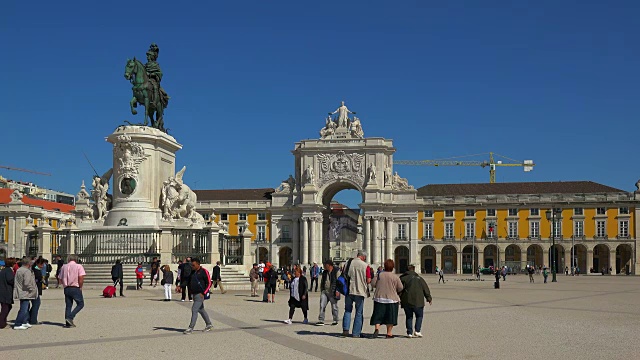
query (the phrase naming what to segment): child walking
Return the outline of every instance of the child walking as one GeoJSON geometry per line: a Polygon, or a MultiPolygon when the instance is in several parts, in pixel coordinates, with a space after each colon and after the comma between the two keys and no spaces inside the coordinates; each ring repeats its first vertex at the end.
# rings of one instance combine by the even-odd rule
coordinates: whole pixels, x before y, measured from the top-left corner
{"type": "Polygon", "coordinates": [[[136,269],[135,268],[136,280],[137,284],[136,289],[138,290],[142,289],[142,287],[144,276],[144,271],[142,265],[142,263],[138,263],[138,265],[136,269]]]}

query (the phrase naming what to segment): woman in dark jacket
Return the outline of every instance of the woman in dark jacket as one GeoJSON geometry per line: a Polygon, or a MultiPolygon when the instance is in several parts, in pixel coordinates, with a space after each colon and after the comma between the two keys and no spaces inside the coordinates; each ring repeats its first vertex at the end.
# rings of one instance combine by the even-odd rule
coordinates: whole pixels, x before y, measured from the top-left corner
{"type": "Polygon", "coordinates": [[[271,265],[270,269],[266,272],[264,276],[265,284],[267,291],[267,299],[269,303],[275,303],[275,294],[277,286],[278,278],[277,272],[275,266],[271,265]]]}
{"type": "Polygon", "coordinates": [[[0,313],[0,329],[6,328],[7,323],[7,319],[8,315],[12,308],[13,302],[14,278],[14,273],[12,269],[15,263],[14,259],[7,259],[5,262],[5,267],[0,273],[0,304],[1,308],[0,313]]]}
{"type": "Polygon", "coordinates": [[[35,300],[31,300],[31,307],[29,313],[29,324],[34,325],[38,325],[40,324],[37,319],[41,303],[41,299],[43,287],[43,281],[42,270],[45,265],[43,257],[36,260],[36,261],[32,269],[34,273],[38,295],[35,300]]]}
{"type": "Polygon", "coordinates": [[[307,315],[309,306],[308,305],[308,283],[306,277],[302,276],[302,270],[298,267],[294,271],[295,276],[290,285],[290,298],[288,302],[289,306],[289,315],[288,319],[284,321],[287,324],[292,324],[292,319],[296,308],[301,308],[304,316],[303,324],[308,324],[308,319],[307,315]]]}

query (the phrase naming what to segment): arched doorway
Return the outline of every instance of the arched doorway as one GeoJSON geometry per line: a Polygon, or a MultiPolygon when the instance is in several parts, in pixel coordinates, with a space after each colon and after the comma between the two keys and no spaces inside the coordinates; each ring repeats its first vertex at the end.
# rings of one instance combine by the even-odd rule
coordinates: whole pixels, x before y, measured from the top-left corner
{"type": "Polygon", "coordinates": [[[512,244],[505,249],[505,264],[504,264],[507,268],[508,272],[516,274],[522,272],[523,266],[521,256],[521,249],[518,245],[512,244]]]}
{"type": "Polygon", "coordinates": [[[287,247],[281,247],[279,251],[279,266],[283,267],[289,267],[292,265],[293,257],[293,253],[291,248],[287,247]]]}
{"type": "Polygon", "coordinates": [[[409,263],[409,253],[410,255],[409,249],[405,246],[398,246],[395,250],[395,271],[398,273],[403,273],[407,271],[409,263]]]}
{"type": "Polygon", "coordinates": [[[450,274],[455,274],[457,270],[457,251],[455,247],[451,245],[446,245],[442,250],[440,267],[445,273],[450,274]]]}
{"type": "Polygon", "coordinates": [[[484,256],[483,266],[486,268],[493,267],[491,266],[496,267],[497,265],[498,253],[497,246],[492,244],[485,247],[483,252],[484,256]]]}
{"type": "MultiPolygon", "coordinates": [[[[323,259],[331,259],[337,262],[341,262],[353,256],[358,249],[362,248],[362,244],[358,240],[362,237],[361,224],[361,211],[359,205],[363,200],[361,192],[349,183],[337,183],[328,187],[323,193],[323,199],[322,234],[317,234],[321,236],[321,253],[315,255],[316,260],[310,259],[319,263],[323,259]]],[[[373,262],[369,258],[368,261],[373,262]]],[[[369,256],[371,259],[371,252],[369,256]]]]}
{"type": "Polygon", "coordinates": [[[474,274],[474,267],[478,267],[480,265],[478,261],[478,248],[471,245],[468,245],[463,248],[462,253],[462,270],[463,274],[474,274]]]}
{"type": "Polygon", "coordinates": [[[428,245],[421,248],[421,255],[422,273],[431,274],[435,272],[436,262],[436,249],[432,246],[428,245]]]}
{"type": "Polygon", "coordinates": [[[632,259],[633,251],[631,246],[627,244],[620,244],[616,249],[616,274],[631,274],[632,268],[633,268],[632,259]]]}
{"type": "Polygon", "coordinates": [[[604,270],[605,273],[608,273],[610,265],[609,261],[610,255],[609,248],[603,244],[599,244],[594,247],[593,254],[593,272],[600,272],[604,270]]]}
{"type": "Polygon", "coordinates": [[[269,252],[267,248],[263,247],[258,247],[258,262],[262,262],[264,263],[268,262],[268,258],[269,252]]]}
{"type": "Polygon", "coordinates": [[[584,274],[588,271],[587,266],[587,250],[585,246],[581,244],[577,244],[572,248],[571,253],[571,263],[574,268],[574,273],[579,270],[579,272],[584,274]]]}
{"type": "Polygon", "coordinates": [[[563,246],[556,244],[555,247],[555,254],[553,245],[550,247],[548,260],[547,264],[551,267],[551,271],[553,271],[553,266],[555,265],[555,269],[556,273],[564,273],[565,264],[564,260],[565,256],[565,251],[563,246]],[[555,260],[553,257],[555,255],[555,260]],[[556,261],[554,265],[554,260],[556,261]]]}
{"type": "Polygon", "coordinates": [[[536,244],[532,245],[527,248],[527,265],[533,266],[537,268],[542,265],[544,265],[543,262],[543,250],[541,246],[536,244]]]}

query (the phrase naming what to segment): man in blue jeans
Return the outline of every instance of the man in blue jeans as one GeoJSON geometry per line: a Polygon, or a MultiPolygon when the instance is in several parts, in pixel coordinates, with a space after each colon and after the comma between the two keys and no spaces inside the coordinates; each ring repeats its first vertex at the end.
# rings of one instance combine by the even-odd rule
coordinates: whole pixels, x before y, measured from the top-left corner
{"type": "Polygon", "coordinates": [[[424,316],[425,298],[431,306],[432,300],[428,286],[423,278],[416,273],[414,265],[409,265],[407,270],[400,278],[403,285],[404,289],[400,297],[401,301],[401,305],[404,310],[406,317],[406,330],[408,338],[420,338],[423,336],[421,332],[422,321],[424,316]],[[413,325],[413,319],[414,315],[416,319],[415,324],[415,331],[413,325]]]}
{"type": "Polygon", "coordinates": [[[349,291],[347,296],[345,296],[345,309],[343,319],[343,336],[349,336],[349,330],[351,326],[351,319],[354,303],[356,312],[353,323],[352,337],[357,338],[363,337],[361,332],[363,324],[363,312],[364,300],[367,295],[368,290],[367,286],[371,281],[369,267],[366,262],[367,255],[365,251],[359,250],[356,258],[349,260],[345,266],[345,276],[349,283],[349,291]]]}
{"type": "Polygon", "coordinates": [[[78,258],[74,255],[69,255],[67,264],[63,265],[59,275],[59,282],[63,285],[65,298],[65,328],[72,328],[76,327],[74,320],[76,315],[83,309],[84,305],[82,290],[84,279],[86,274],[83,266],[77,263],[78,258]],[[73,302],[76,302],[76,308],[72,310],[73,302]]]}

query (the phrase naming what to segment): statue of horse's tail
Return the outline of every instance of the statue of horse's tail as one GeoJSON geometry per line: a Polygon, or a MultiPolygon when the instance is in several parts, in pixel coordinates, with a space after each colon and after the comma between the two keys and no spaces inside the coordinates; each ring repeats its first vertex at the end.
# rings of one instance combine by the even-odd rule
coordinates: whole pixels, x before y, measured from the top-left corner
{"type": "Polygon", "coordinates": [[[160,100],[163,107],[163,109],[166,109],[168,107],[168,103],[170,98],[163,88],[160,88],[160,100]]]}

